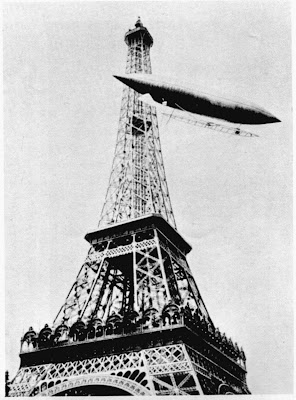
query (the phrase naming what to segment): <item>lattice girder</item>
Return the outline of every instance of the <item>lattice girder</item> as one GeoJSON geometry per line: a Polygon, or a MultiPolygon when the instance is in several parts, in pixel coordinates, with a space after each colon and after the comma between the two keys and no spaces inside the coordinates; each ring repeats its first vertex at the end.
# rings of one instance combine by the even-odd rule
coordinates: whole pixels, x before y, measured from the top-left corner
{"type": "Polygon", "coordinates": [[[115,387],[125,388],[130,394],[149,395],[176,395],[203,394],[211,388],[218,394],[218,388],[224,386],[232,394],[248,393],[246,385],[233,377],[221,367],[205,357],[200,353],[184,344],[179,344],[148,348],[139,351],[125,352],[115,355],[110,355],[77,361],[72,361],[64,363],[48,364],[36,367],[27,367],[20,369],[11,387],[11,396],[27,395],[53,395],[71,388],[86,385],[102,385],[107,382],[115,387]]]}
{"type": "Polygon", "coordinates": [[[143,231],[136,232],[132,230],[115,239],[110,238],[94,245],[69,294],[55,321],[55,327],[64,324],[71,326],[78,318],[86,324],[93,320],[99,320],[104,324],[112,314],[120,315],[123,319],[127,313],[134,312],[141,313],[150,308],[154,308],[160,313],[167,304],[172,301],[182,307],[190,307],[192,312],[198,311],[207,321],[211,321],[191,274],[185,255],[170,242],[170,248],[167,239],[156,228],[150,227],[150,229],[143,227],[143,231]]]}
{"type": "MultiPolygon", "coordinates": [[[[170,201],[162,157],[156,111],[155,107],[145,104],[138,100],[139,94],[132,89],[125,87],[123,93],[116,146],[107,193],[99,224],[100,227],[151,213],[157,213],[163,216],[172,226],[176,226],[170,201]]],[[[152,44],[152,39],[145,27],[140,26],[126,35],[126,42],[128,46],[126,73],[144,73],[151,74],[150,48],[152,44]]]]}
{"type": "Polygon", "coordinates": [[[137,217],[154,212],[161,215],[175,227],[175,222],[170,201],[161,152],[156,112],[155,108],[138,101],[139,94],[128,88],[124,90],[122,107],[116,149],[106,198],[101,215],[100,226],[137,217]]]}
{"type": "MultiPolygon", "coordinates": [[[[189,391],[196,390],[196,383],[194,383],[194,387],[184,387],[185,383],[191,379],[198,384],[197,378],[192,376],[194,371],[187,354],[184,345],[179,344],[177,345],[167,346],[151,349],[147,349],[136,352],[123,353],[118,355],[112,355],[78,361],[74,361],[65,363],[49,364],[37,367],[28,367],[20,369],[15,379],[11,389],[11,396],[21,395],[52,395],[56,394],[60,391],[64,391],[75,386],[91,384],[104,384],[102,378],[109,379],[111,375],[116,376],[120,379],[125,376],[129,376],[129,381],[136,380],[133,382],[138,394],[142,395],[165,394],[168,392],[171,394],[185,394],[189,391]],[[184,375],[181,381],[176,378],[181,372],[184,375]],[[162,388],[154,389],[160,385],[162,388]],[[168,383],[167,377],[169,377],[170,383],[168,383]],[[142,377],[140,381],[138,377],[142,377]]],[[[115,385],[114,377],[109,384],[115,385]]],[[[122,383],[120,387],[125,387],[122,383]]]]}

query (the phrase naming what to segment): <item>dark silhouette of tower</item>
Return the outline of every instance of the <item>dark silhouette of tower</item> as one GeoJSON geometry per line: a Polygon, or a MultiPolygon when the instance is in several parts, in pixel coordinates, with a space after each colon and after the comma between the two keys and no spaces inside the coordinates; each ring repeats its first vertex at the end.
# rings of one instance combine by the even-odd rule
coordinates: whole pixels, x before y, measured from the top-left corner
{"type": "Polygon", "coordinates": [[[5,396],[8,397],[9,393],[9,373],[6,369],[5,374],[5,396]]]}
{"type": "MultiPolygon", "coordinates": [[[[31,395],[155,395],[239,394],[249,393],[246,382],[245,354],[242,350],[215,327],[204,304],[186,259],[191,247],[177,231],[170,201],[161,151],[156,112],[155,108],[140,102],[138,93],[129,88],[124,87],[117,140],[111,176],[98,228],[84,236],[91,246],[86,259],[71,289],[52,326],[46,325],[38,334],[31,327],[21,340],[20,369],[10,385],[10,396],[31,395]]],[[[134,28],[124,35],[128,50],[126,73],[151,73],[150,50],[154,40],[139,18],[134,28]]]]}

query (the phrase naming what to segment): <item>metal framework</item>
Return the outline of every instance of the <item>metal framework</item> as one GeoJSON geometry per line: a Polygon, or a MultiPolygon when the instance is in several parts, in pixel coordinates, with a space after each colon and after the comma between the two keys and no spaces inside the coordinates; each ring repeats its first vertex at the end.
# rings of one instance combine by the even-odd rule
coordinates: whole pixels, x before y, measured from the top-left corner
{"type": "MultiPolygon", "coordinates": [[[[46,324],[38,333],[30,328],[21,339],[21,366],[15,378],[10,384],[10,396],[99,395],[110,394],[155,395],[240,394],[249,393],[246,381],[246,360],[244,352],[214,326],[200,294],[186,259],[191,247],[177,231],[169,196],[162,159],[156,113],[155,108],[138,100],[138,94],[129,88],[124,88],[116,148],[108,190],[98,229],[87,234],[85,238],[91,245],[88,255],[51,327],[46,324]]],[[[154,40],[139,19],[134,29],[126,33],[125,40],[128,46],[127,72],[151,73],[150,49],[154,40]]]]}
{"type": "MultiPolygon", "coordinates": [[[[171,301],[183,307],[188,305],[193,312],[197,310],[206,320],[211,321],[192,275],[184,254],[165,237],[164,233],[146,223],[139,232],[139,226],[135,229],[125,230],[124,235],[120,232],[114,237],[102,236],[92,239],[92,246],[80,272],[54,322],[54,328],[64,324],[71,326],[79,318],[86,323],[95,320],[105,324],[112,316],[116,315],[123,319],[134,313],[140,314],[149,309],[162,310],[171,301]]],[[[147,218],[141,221],[146,222],[147,218]]]]}
{"type": "Polygon", "coordinates": [[[166,111],[162,111],[162,114],[166,115],[169,119],[173,119],[193,125],[223,133],[231,135],[236,135],[244,137],[258,137],[258,135],[253,133],[249,131],[244,130],[239,127],[235,127],[218,123],[210,122],[205,120],[199,119],[192,114],[187,111],[185,116],[180,114],[174,110],[170,113],[166,111]]]}
{"type": "MultiPolygon", "coordinates": [[[[138,100],[139,94],[130,88],[124,87],[123,93],[116,147],[108,189],[99,224],[100,228],[105,225],[127,220],[151,213],[161,214],[172,226],[176,227],[167,185],[161,150],[157,117],[155,107],[145,104],[138,100]]],[[[139,20],[136,24],[136,28],[126,34],[125,40],[128,46],[126,73],[144,73],[151,74],[150,49],[153,43],[152,37],[139,20]]]]}
{"type": "Polygon", "coordinates": [[[174,344],[160,347],[143,349],[139,351],[130,352],[63,363],[52,363],[24,368],[19,371],[14,381],[14,388],[16,395],[29,396],[44,396],[61,395],[66,392],[70,395],[82,393],[81,387],[94,385],[98,386],[105,385],[121,389],[131,395],[186,395],[211,394],[215,392],[212,388],[216,387],[216,392],[222,394],[242,394],[247,392],[240,387],[240,381],[201,353],[183,344],[174,344]],[[232,381],[230,385],[224,383],[228,378],[232,381]]]}

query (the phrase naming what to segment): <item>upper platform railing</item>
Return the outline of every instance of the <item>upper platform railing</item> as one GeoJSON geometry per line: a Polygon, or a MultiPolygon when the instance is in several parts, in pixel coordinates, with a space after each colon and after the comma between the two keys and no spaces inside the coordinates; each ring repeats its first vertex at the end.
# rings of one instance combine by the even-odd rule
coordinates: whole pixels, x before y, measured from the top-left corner
{"type": "Polygon", "coordinates": [[[78,319],[70,328],[65,324],[60,325],[55,329],[51,329],[47,324],[38,334],[31,327],[21,340],[21,354],[48,348],[63,346],[84,342],[103,340],[107,340],[128,335],[135,335],[180,327],[187,327],[200,336],[211,345],[235,362],[244,369],[246,369],[246,358],[243,349],[238,347],[237,343],[233,343],[232,340],[208,323],[196,313],[192,313],[189,307],[181,308],[171,302],[163,310],[160,315],[155,309],[146,310],[141,317],[135,311],[124,319],[117,315],[113,315],[104,323],[99,320],[91,321],[87,324],[78,319]]]}

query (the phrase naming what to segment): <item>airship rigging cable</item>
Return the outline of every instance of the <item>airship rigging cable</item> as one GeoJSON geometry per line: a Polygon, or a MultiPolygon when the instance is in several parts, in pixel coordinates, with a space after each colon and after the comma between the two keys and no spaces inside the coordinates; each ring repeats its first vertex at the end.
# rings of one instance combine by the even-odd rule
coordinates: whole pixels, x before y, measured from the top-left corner
{"type": "Polygon", "coordinates": [[[171,118],[193,125],[198,126],[209,129],[224,133],[245,137],[258,137],[259,135],[253,133],[248,131],[243,130],[239,127],[228,126],[211,122],[204,120],[200,120],[196,118],[187,111],[183,109],[177,104],[175,105],[182,111],[186,113],[186,116],[180,115],[175,114],[162,111],[163,114],[170,116],[170,120],[171,118]]]}

